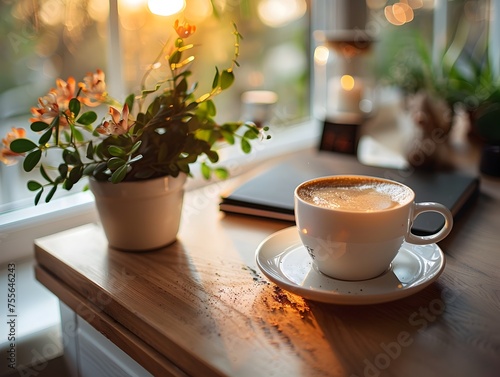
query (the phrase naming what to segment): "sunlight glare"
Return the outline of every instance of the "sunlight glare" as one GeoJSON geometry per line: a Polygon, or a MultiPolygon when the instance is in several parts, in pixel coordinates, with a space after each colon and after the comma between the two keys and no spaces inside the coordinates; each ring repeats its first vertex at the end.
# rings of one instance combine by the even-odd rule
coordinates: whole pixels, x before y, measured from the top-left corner
{"type": "Polygon", "coordinates": [[[146,0],[119,0],[119,6],[124,8],[128,10],[132,10],[141,8],[144,5],[146,0]]]}
{"type": "Polygon", "coordinates": [[[156,15],[163,16],[170,16],[180,12],[185,8],[186,4],[185,0],[148,0],[148,7],[151,12],[156,15]]]}
{"type": "Polygon", "coordinates": [[[262,0],[258,6],[258,13],[259,17],[263,23],[271,27],[280,27],[300,18],[305,14],[307,7],[305,0],[262,0]]]}
{"type": "Polygon", "coordinates": [[[191,0],[186,3],[186,7],[184,11],[184,16],[189,20],[195,24],[200,23],[205,19],[211,16],[213,12],[213,8],[209,0],[191,0]]]}

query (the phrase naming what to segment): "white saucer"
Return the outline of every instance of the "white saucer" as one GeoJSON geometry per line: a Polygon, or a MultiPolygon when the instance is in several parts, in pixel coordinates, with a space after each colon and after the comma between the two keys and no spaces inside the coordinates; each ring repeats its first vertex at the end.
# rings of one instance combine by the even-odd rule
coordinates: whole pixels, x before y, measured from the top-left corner
{"type": "Polygon", "coordinates": [[[373,279],[361,281],[352,281],[336,280],[325,275],[318,271],[300,240],[295,226],[277,232],[265,239],[259,246],[256,253],[256,262],[260,269],[269,279],[282,288],[299,295],[307,299],[329,303],[352,305],[374,304],[396,300],[413,294],[423,289],[437,279],[445,267],[445,259],[441,250],[436,244],[424,245],[416,245],[404,243],[387,272],[373,279]]]}

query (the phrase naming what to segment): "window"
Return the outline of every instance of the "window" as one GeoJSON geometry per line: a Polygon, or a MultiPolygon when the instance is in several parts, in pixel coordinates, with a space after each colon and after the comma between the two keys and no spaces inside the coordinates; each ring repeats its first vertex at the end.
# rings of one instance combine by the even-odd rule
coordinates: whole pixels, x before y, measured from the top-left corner
{"type": "MultiPolygon", "coordinates": [[[[0,42],[4,56],[0,62],[0,134],[2,138],[13,127],[22,127],[29,130],[30,108],[36,107],[38,98],[46,94],[50,88],[54,87],[57,76],[67,80],[67,76],[83,77],[88,70],[94,69],[88,65],[104,66],[106,62],[106,38],[108,7],[103,7],[103,2],[95,1],[84,2],[72,1],[61,2],[57,1],[18,1],[14,2],[3,2],[0,6],[0,28],[4,37],[0,42]]],[[[0,163],[0,213],[32,205],[33,197],[26,187],[26,181],[39,174],[35,172],[29,174],[24,172],[21,165],[9,166],[0,163]]]]}
{"type": "MultiPolygon", "coordinates": [[[[122,101],[130,92],[137,92],[141,77],[173,30],[171,26],[176,18],[181,18],[198,25],[199,32],[193,36],[201,55],[200,61],[193,62],[201,86],[210,86],[216,65],[223,66],[230,61],[234,47],[232,37],[232,20],[236,23],[243,38],[234,88],[217,98],[218,118],[222,121],[249,116],[242,104],[242,97],[246,91],[274,91],[279,99],[268,119],[272,124],[285,125],[309,116],[309,53],[309,20],[308,5],[305,0],[187,0],[183,13],[171,16],[160,16],[161,9],[155,9],[154,4],[168,4],[176,2],[161,2],[150,0],[91,0],[83,2],[76,0],[41,0],[36,2],[29,1],[3,2],[0,6],[0,29],[5,37],[0,43],[7,56],[0,62],[0,135],[4,135],[13,127],[29,128],[30,108],[36,106],[38,97],[45,95],[58,77],[65,80],[72,75],[78,82],[88,72],[101,68],[105,71],[110,94],[122,101]]],[[[21,165],[7,166],[0,164],[0,214],[32,205],[33,196],[26,188],[26,182],[38,173],[24,173],[21,165]]],[[[54,198],[68,194],[60,189],[54,198]]],[[[80,191],[76,187],[71,193],[80,191]]]]}

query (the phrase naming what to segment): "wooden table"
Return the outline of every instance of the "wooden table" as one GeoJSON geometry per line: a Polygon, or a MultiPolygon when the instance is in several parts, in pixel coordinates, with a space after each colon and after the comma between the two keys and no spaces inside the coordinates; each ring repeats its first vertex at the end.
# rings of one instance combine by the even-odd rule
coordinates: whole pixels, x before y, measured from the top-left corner
{"type": "Polygon", "coordinates": [[[268,281],[257,269],[254,257],[258,244],[273,233],[292,224],[283,222],[224,214],[218,211],[219,185],[211,185],[186,194],[183,219],[178,241],[170,247],[145,254],[127,253],[109,249],[100,228],[93,224],[36,240],[37,278],[73,310],[155,376],[181,375],[204,376],[381,376],[465,376],[498,377],[500,372],[500,181],[483,178],[479,198],[456,222],[452,234],[439,245],[446,254],[447,263],[444,272],[435,283],[415,295],[390,303],[367,306],[341,306],[307,301],[283,290],[268,281]]]}

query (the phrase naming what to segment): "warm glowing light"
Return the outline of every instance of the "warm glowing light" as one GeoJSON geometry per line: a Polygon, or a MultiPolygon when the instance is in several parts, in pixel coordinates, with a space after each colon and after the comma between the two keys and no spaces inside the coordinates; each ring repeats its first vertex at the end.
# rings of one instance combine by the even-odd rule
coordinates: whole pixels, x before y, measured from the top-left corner
{"type": "MultiPolygon", "coordinates": [[[[138,30],[144,26],[147,21],[147,13],[144,8],[139,8],[140,4],[136,1],[134,6],[130,1],[132,0],[126,0],[130,2],[119,1],[118,6],[119,20],[122,27],[126,30],[130,31],[134,31],[138,30]]],[[[145,7],[145,3],[141,5],[145,7]]]]}
{"type": "MultiPolygon", "coordinates": [[[[391,6],[389,5],[384,8],[384,14],[388,22],[394,25],[399,26],[412,21],[414,18],[414,13],[411,5],[406,1],[401,1],[396,3],[391,6]]],[[[419,4],[414,4],[418,7],[419,4]]]]}
{"type": "Polygon", "coordinates": [[[422,0],[407,0],[402,2],[406,3],[413,9],[418,9],[423,7],[424,5],[422,0]]]}
{"type": "Polygon", "coordinates": [[[402,2],[393,5],[392,8],[393,14],[396,19],[400,22],[405,23],[412,21],[414,16],[412,8],[407,4],[402,2]]]}
{"type": "Polygon", "coordinates": [[[64,9],[57,1],[53,0],[48,1],[43,3],[40,10],[39,14],[39,18],[44,24],[52,26],[57,25],[63,23],[65,19],[65,14],[64,9]]]}
{"type": "Polygon", "coordinates": [[[119,0],[119,6],[126,8],[129,10],[137,9],[142,7],[145,4],[146,0],[119,0]]]}
{"type": "Polygon", "coordinates": [[[317,46],[314,52],[314,60],[316,64],[321,65],[326,65],[328,60],[329,54],[329,50],[327,47],[323,46],[317,46]]]}
{"type": "Polygon", "coordinates": [[[184,11],[184,16],[194,24],[199,24],[205,19],[211,16],[213,12],[213,8],[210,0],[190,0],[186,3],[186,7],[184,11]]]}
{"type": "Polygon", "coordinates": [[[109,13],[109,2],[100,0],[91,0],[89,1],[88,10],[89,16],[94,20],[98,22],[103,22],[107,20],[109,13]]]}
{"type": "Polygon", "coordinates": [[[394,15],[393,8],[393,7],[389,5],[384,8],[384,14],[388,22],[394,25],[399,26],[404,24],[404,22],[402,22],[396,19],[394,15]]]}
{"type": "Polygon", "coordinates": [[[258,5],[258,15],[262,22],[267,25],[273,27],[280,27],[300,18],[304,15],[307,9],[307,5],[305,0],[262,0],[258,5]]]}
{"type": "Polygon", "coordinates": [[[163,16],[168,16],[173,15],[180,12],[185,8],[186,4],[185,0],[148,0],[148,7],[151,12],[156,15],[163,16]]]}
{"type": "Polygon", "coordinates": [[[340,80],[341,85],[343,89],[347,91],[351,91],[354,87],[355,83],[355,81],[353,77],[349,75],[343,75],[340,80]]]}
{"type": "Polygon", "coordinates": [[[303,234],[308,234],[308,230],[305,228],[303,228],[302,231],[303,234]]]}

